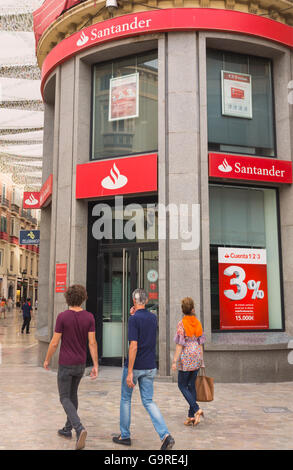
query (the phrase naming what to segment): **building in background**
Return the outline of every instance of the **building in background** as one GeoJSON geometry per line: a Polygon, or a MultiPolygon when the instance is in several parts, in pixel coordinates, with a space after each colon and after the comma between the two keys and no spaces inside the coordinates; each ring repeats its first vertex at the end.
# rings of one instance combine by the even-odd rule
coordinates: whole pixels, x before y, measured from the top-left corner
{"type": "Polygon", "coordinates": [[[34,302],[37,298],[38,280],[38,247],[24,246],[19,245],[19,229],[35,229],[38,225],[38,211],[23,210],[22,205],[23,194],[25,190],[36,191],[40,190],[42,161],[43,119],[43,107],[40,91],[40,73],[36,63],[34,51],[33,17],[31,12],[43,4],[42,0],[8,0],[0,3],[0,40],[1,44],[0,53],[0,215],[0,296],[11,297],[18,303],[25,297],[30,296],[34,302]]]}
{"type": "Polygon", "coordinates": [[[293,78],[293,4],[286,0],[258,1],[196,1],[119,2],[119,8],[108,9],[104,0],[89,0],[78,4],[56,18],[37,39],[37,59],[42,72],[41,86],[45,107],[43,162],[43,185],[52,177],[51,203],[42,209],[40,257],[40,306],[37,331],[41,364],[53,334],[56,315],[65,308],[64,289],[73,282],[87,285],[88,295],[87,309],[95,315],[99,354],[103,364],[122,365],[127,351],[127,325],[132,289],[143,286],[148,292],[151,310],[157,313],[159,320],[158,363],[160,376],[170,376],[176,325],[181,316],[180,301],[185,296],[193,297],[206,334],[205,362],[209,372],[218,382],[293,381],[293,371],[287,360],[289,340],[293,337],[293,252],[292,248],[293,216],[292,158],[293,154],[293,110],[288,97],[293,78]],[[167,218],[165,238],[157,236],[163,220],[147,211],[158,203],[166,207],[183,205],[197,208],[194,244],[187,250],[181,249],[189,232],[186,227],[176,239],[172,230],[174,214],[167,218]],[[142,233],[131,240],[115,235],[129,223],[129,214],[124,209],[131,203],[139,204],[145,211],[142,233]],[[112,236],[99,239],[95,230],[101,223],[100,202],[107,204],[112,236]],[[115,196],[123,196],[124,207],[120,206],[121,221],[112,225],[112,214],[116,211],[115,196]]]}
{"type": "Polygon", "coordinates": [[[33,306],[38,298],[38,281],[39,245],[20,245],[20,230],[36,230],[39,226],[39,211],[35,210],[25,210],[22,208],[23,204],[23,187],[15,184],[9,174],[0,174],[0,296],[7,299],[11,297],[17,306],[22,300],[28,297],[32,298],[33,306]]]}

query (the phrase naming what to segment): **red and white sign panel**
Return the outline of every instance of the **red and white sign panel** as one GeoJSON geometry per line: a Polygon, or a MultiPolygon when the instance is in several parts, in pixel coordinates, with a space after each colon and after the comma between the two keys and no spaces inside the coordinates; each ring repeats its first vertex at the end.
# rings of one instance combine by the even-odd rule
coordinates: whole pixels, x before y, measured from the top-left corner
{"type": "Polygon", "coordinates": [[[110,83],[109,112],[109,121],[112,121],[124,119],[134,118],[139,116],[139,74],[135,73],[129,75],[110,79],[110,83]]]}
{"type": "Polygon", "coordinates": [[[63,264],[56,264],[56,272],[55,287],[55,291],[56,293],[65,292],[66,290],[67,270],[67,264],[65,263],[61,263],[63,264]]]}
{"type": "Polygon", "coordinates": [[[209,153],[209,176],[219,178],[257,181],[281,183],[292,183],[292,162],[288,161],[269,158],[242,156],[219,153],[209,153]]]}
{"type": "Polygon", "coordinates": [[[222,70],[221,74],[222,88],[222,114],[228,116],[242,118],[252,118],[252,81],[251,75],[235,73],[222,70]]]}
{"type": "Polygon", "coordinates": [[[267,277],[266,249],[229,248],[218,247],[219,288],[220,320],[220,330],[240,330],[269,329],[269,324],[267,277]]]}
{"type": "Polygon", "coordinates": [[[46,207],[49,203],[51,200],[52,193],[53,189],[53,175],[51,174],[45,182],[42,187],[40,193],[40,207],[46,207]]]}
{"type": "Polygon", "coordinates": [[[23,195],[23,208],[26,209],[36,209],[40,208],[40,192],[24,192],[23,195]]]}
{"type": "Polygon", "coordinates": [[[78,199],[117,195],[143,193],[157,191],[157,154],[151,154],[142,156],[112,159],[104,161],[100,161],[77,165],[76,174],[76,198],[78,199]]]}

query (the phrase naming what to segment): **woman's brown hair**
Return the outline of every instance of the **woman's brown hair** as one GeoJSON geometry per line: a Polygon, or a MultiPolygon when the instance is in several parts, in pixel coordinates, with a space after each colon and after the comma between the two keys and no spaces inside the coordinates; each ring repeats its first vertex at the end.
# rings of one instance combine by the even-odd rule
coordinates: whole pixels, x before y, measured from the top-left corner
{"type": "Polygon", "coordinates": [[[87,293],[85,288],[81,285],[71,285],[67,290],[64,295],[65,295],[66,302],[69,306],[74,307],[78,306],[79,308],[86,299],[87,301],[87,293]]]}
{"type": "Polygon", "coordinates": [[[194,315],[194,312],[191,311],[194,309],[194,302],[192,298],[190,297],[184,297],[186,298],[182,299],[181,304],[182,312],[186,315],[194,315]]]}

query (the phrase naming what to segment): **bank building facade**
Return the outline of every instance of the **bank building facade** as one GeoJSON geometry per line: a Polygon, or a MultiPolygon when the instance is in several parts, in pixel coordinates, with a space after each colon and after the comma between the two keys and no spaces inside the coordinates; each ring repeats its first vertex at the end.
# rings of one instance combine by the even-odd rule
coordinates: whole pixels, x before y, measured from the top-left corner
{"type": "Polygon", "coordinates": [[[181,298],[192,296],[206,336],[204,357],[207,373],[220,382],[268,382],[293,380],[293,368],[288,358],[293,330],[293,210],[292,166],[293,144],[293,5],[287,1],[150,0],[145,5],[135,1],[110,2],[89,0],[75,3],[52,19],[44,14],[46,3],[34,14],[38,63],[42,72],[42,92],[45,108],[41,229],[39,276],[39,315],[37,329],[40,365],[44,359],[58,313],[66,309],[63,290],[72,283],[86,284],[88,295],[86,307],[95,317],[100,363],[104,365],[121,367],[128,350],[127,327],[132,291],[139,286],[147,290],[149,298],[148,309],[158,316],[157,360],[159,377],[172,381],[171,364],[175,347],[173,339],[181,316],[181,298]],[[44,19],[49,22],[44,30],[39,30],[44,19]]]}

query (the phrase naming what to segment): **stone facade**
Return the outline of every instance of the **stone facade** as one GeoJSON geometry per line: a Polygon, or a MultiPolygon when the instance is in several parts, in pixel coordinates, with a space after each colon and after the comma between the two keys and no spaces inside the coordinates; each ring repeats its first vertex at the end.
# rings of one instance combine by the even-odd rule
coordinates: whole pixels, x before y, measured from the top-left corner
{"type": "MultiPolygon", "coordinates": [[[[58,66],[46,82],[44,90],[45,108],[45,125],[43,182],[51,172],[54,176],[54,188],[51,206],[42,211],[42,222],[40,272],[40,301],[38,333],[41,363],[51,337],[56,316],[65,306],[64,299],[54,292],[55,263],[62,262],[68,263],[68,283],[85,283],[87,268],[87,202],[75,200],[75,173],[77,164],[88,162],[90,153],[91,66],[99,62],[157,48],[159,61],[158,111],[159,115],[158,144],[159,165],[158,202],[167,205],[173,203],[191,203],[200,205],[200,248],[191,252],[181,250],[180,240],[159,240],[160,344],[159,374],[164,377],[171,375],[170,366],[175,346],[173,341],[176,325],[180,317],[180,300],[187,295],[195,298],[197,313],[202,321],[207,339],[205,346],[205,361],[209,374],[222,382],[240,382],[293,380],[293,371],[287,360],[289,339],[293,336],[292,307],[292,276],[293,254],[292,247],[293,207],[293,186],[279,188],[285,332],[233,333],[212,333],[211,318],[209,219],[206,54],[207,46],[267,57],[273,60],[276,134],[278,159],[293,160],[293,110],[288,104],[288,84],[293,78],[293,51],[280,45],[258,38],[221,32],[200,32],[190,31],[148,35],[138,38],[122,39],[91,48],[58,66]],[[184,154],[184,164],[179,157],[184,154]]],[[[105,10],[95,17],[92,0],[69,11],[48,29],[39,43],[38,58],[40,66],[51,48],[56,42],[89,24],[103,20],[109,14],[105,10]]],[[[273,4],[265,6],[266,2],[251,3],[223,2],[174,2],[151,2],[150,7],[168,8],[177,6],[226,8],[272,16],[273,4]]],[[[277,21],[293,24],[291,12],[280,12],[289,2],[276,2],[277,21]]],[[[133,2],[118,10],[117,15],[140,11],[142,7],[133,2]]]]}

